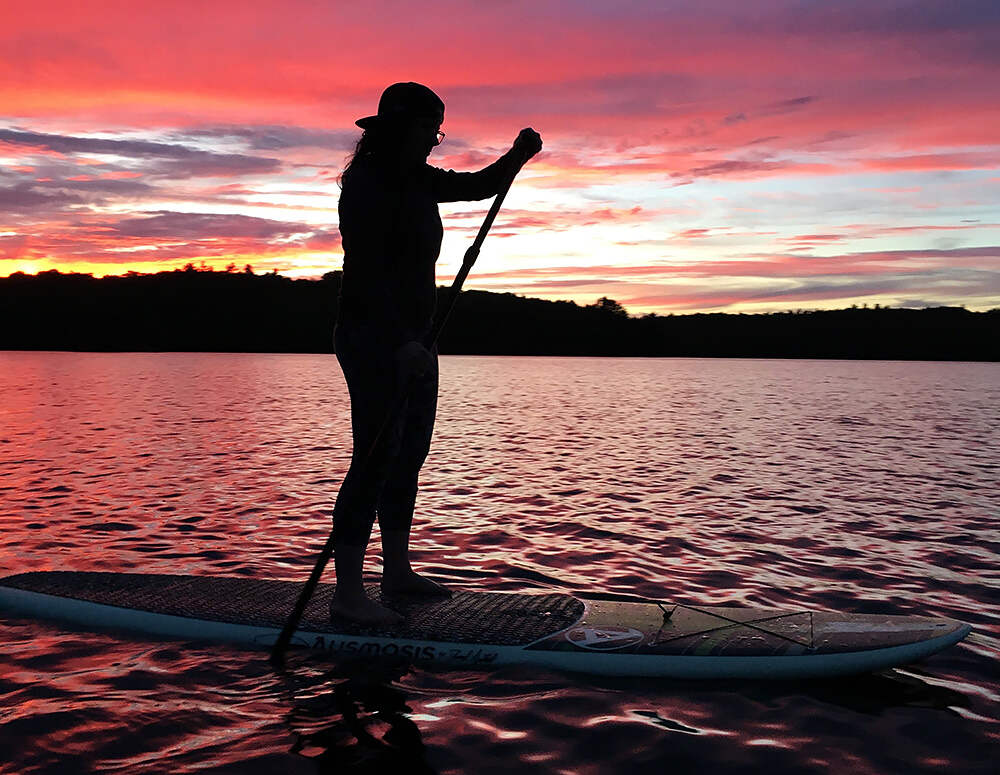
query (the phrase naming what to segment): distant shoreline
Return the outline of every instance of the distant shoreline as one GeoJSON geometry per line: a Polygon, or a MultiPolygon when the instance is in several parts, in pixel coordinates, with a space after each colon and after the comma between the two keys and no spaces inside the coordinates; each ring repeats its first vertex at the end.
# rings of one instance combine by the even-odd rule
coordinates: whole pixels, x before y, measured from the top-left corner
{"type": "MultiPolygon", "coordinates": [[[[1000,362],[1000,310],[973,312],[960,307],[909,309],[855,307],[851,309],[776,313],[703,313],[632,316],[614,300],[605,298],[590,306],[472,290],[462,293],[438,344],[441,354],[591,357],[629,357],[935,361],[1000,362]]],[[[49,272],[0,278],[0,351],[121,352],[331,353],[341,272],[329,272],[319,280],[295,280],[275,274],[203,271],[190,267],[185,270],[95,278],[90,275],[49,272]]]]}

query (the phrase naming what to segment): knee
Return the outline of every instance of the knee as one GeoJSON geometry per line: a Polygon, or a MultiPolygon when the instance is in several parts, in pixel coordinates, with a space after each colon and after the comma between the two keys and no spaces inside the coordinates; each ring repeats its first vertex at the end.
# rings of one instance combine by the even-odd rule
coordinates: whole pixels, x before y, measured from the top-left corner
{"type": "Polygon", "coordinates": [[[369,510],[351,510],[335,507],[333,515],[333,534],[334,542],[338,544],[347,543],[356,545],[367,542],[376,518],[376,511],[374,507],[369,510]]]}

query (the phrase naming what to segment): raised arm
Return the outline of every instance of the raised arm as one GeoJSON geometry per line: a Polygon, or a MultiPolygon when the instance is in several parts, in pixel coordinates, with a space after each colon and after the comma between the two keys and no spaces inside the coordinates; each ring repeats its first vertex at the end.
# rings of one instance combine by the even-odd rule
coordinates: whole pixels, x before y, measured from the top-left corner
{"type": "Polygon", "coordinates": [[[438,202],[463,201],[485,199],[497,194],[503,185],[515,171],[514,167],[525,162],[541,150],[542,144],[540,136],[533,129],[527,128],[522,130],[514,142],[510,150],[490,165],[476,172],[458,172],[430,167],[431,183],[434,198],[438,202]]]}

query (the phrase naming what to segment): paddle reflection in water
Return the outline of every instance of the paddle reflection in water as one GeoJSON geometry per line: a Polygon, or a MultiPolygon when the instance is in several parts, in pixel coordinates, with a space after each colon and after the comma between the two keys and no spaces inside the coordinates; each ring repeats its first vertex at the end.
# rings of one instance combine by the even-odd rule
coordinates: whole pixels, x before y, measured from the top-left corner
{"type": "Polygon", "coordinates": [[[350,660],[322,668],[303,666],[298,669],[283,669],[276,672],[289,693],[292,706],[287,717],[289,726],[297,739],[290,752],[313,759],[320,773],[371,773],[404,772],[417,774],[437,772],[425,760],[426,752],[419,727],[408,715],[413,712],[403,691],[395,685],[409,670],[409,665],[397,662],[350,660]]]}

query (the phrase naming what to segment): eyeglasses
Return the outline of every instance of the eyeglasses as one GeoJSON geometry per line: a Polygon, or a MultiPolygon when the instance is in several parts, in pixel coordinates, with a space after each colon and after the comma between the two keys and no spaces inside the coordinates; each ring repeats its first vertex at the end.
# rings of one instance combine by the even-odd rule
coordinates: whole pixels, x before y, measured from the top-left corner
{"type": "Polygon", "coordinates": [[[438,145],[443,141],[446,136],[444,132],[438,131],[436,133],[436,143],[434,144],[438,145]]]}

